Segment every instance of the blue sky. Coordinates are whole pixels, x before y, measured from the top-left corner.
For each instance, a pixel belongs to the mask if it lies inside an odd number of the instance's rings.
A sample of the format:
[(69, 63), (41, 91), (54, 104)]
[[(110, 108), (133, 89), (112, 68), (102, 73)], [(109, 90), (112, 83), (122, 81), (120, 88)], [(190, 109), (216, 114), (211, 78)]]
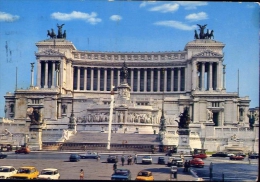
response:
[[(141, 52), (175, 51), (183, 50), (186, 44), (194, 39), (194, 29), (199, 29), (196, 24), (207, 25), (206, 29), (214, 30), (215, 40), (225, 43), (224, 54), (224, 64), (226, 64), (226, 87), (228, 92), (237, 92), (238, 88), (238, 69), (239, 71), (239, 95), (243, 97), (248, 95), (251, 100), (250, 107), (255, 107), (259, 106), (259, 5), (253, 2), (210, 2), (204, 1), (200, 2), (176, 1), (117, 1), (57, 0), (0, 0), (0, 117), (4, 116), (4, 95), (8, 92), (14, 92), (16, 80), (16, 66), (18, 69), (18, 88), (28, 88), (30, 84), (30, 62), (36, 62), (35, 53), (38, 50), (34, 43), (47, 39), (47, 30), (54, 29), (57, 33), (57, 24), (65, 24), (62, 29), (67, 31), (67, 39), (73, 42), (75, 46), (78, 50), (100, 51)], [(36, 79), (36, 68), (35, 71), (34, 69)]]

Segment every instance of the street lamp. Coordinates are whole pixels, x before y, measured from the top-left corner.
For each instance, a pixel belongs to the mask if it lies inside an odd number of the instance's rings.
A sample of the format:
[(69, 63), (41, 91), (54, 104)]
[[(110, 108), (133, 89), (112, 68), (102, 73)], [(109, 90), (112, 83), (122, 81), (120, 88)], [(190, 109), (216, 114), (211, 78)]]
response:
[(107, 149), (110, 150), (111, 136), (111, 128), (113, 115), (113, 111), (114, 97), (114, 90), (113, 92), (114, 86), (112, 86), (111, 91), (110, 95), (111, 93), (110, 111), (109, 123), (108, 130), (108, 140)]

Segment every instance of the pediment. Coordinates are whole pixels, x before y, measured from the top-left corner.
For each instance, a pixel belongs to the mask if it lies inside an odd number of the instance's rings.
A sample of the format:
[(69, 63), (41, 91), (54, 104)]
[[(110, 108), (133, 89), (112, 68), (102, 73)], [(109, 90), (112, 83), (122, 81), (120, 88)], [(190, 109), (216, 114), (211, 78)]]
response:
[(47, 49), (38, 53), (35, 54), (38, 56), (64, 56), (64, 54), (59, 52), (59, 51), (52, 49)]
[(210, 50), (206, 50), (204, 51), (194, 55), (193, 57), (219, 57), (217, 58), (222, 57), (224, 56), (216, 52)]

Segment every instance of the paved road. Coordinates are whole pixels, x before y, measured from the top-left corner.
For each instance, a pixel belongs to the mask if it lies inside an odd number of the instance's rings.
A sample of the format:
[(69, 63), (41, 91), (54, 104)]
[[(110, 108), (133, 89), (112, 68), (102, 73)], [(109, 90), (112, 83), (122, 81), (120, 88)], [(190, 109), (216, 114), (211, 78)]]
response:
[[(61, 175), (61, 179), (79, 179), (79, 172), (82, 168), (85, 172), (85, 179), (98, 180), (110, 180), (111, 176), (113, 172), (113, 163), (107, 163), (106, 160), (108, 154), (101, 155), (100, 161), (93, 159), (83, 159), (78, 162), (70, 162), (68, 161), (70, 153), (73, 152), (64, 153), (50, 152), (52, 153), (44, 152), (32, 152), (29, 154), (20, 154), (8, 153), (8, 157), (5, 159), (1, 159), (1, 165), (12, 165), (16, 168), (23, 166), (34, 166), (40, 171), (45, 168), (51, 167), (59, 169)], [(154, 160), (154, 164), (148, 165), (138, 164), (121, 166), (121, 163), (118, 164), (118, 168), (124, 168), (129, 169), (132, 173), (132, 179), (136, 179), (135, 178), (138, 172), (144, 169), (152, 171), (154, 176), (155, 180), (168, 180), (170, 177), (170, 168), (164, 165), (160, 165), (156, 164), (158, 156), (153, 156)], [(194, 181), (195, 178), (189, 173), (184, 175), (182, 168), (178, 168), (178, 181)], [(141, 162), (142, 155), (138, 157), (138, 162)], [(81, 151), (77, 153), (82, 153)]]
[(223, 176), (222, 176), (224, 173), (224, 180), (227, 181), (255, 181), (258, 175), (258, 159), (253, 159), (251, 160), (251, 164), (249, 164), (247, 156), (243, 161), (232, 161), (228, 159), (230, 158), (212, 157), (208, 157), (208, 158), (204, 160), (205, 164), (204, 168), (193, 168), (193, 172), (197, 173), (197, 176), (204, 179), (205, 180), (209, 180), (209, 166), (212, 161), (213, 165), (213, 180), (218, 181), (222, 181)]

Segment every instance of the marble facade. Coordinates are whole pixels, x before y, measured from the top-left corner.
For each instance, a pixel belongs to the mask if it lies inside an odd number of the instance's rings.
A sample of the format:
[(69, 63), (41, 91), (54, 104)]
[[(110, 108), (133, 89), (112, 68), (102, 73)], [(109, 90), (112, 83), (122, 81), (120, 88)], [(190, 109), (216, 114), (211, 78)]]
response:
[[(30, 107), (40, 108), (45, 125), (42, 131), (43, 135), (46, 130), (55, 129), (68, 129), (69, 118), (73, 107), (77, 123), (76, 130), (99, 131), (108, 129), (110, 98), (110, 92), (113, 85), (115, 94), (115, 106), (113, 114), (112, 129), (118, 132), (136, 132), (137, 128), (140, 133), (159, 133), (160, 118), (162, 114), (162, 103), (164, 103), (164, 113), (167, 129), (166, 136), (172, 144), (176, 144), (175, 134), (171, 134), (172, 130), (176, 133), (178, 124), (175, 120), (179, 120), (179, 114), (188, 106), (193, 127), (189, 129), (197, 135), (190, 135), (190, 146), (194, 148), (193, 141), (197, 148), (208, 146), (212, 147), (207, 140), (205, 132), (209, 130), (215, 131), (217, 127), (238, 127), (249, 128), (249, 119), (248, 114), (250, 100), (248, 96), (241, 97), (235, 92), (227, 92), (225, 85), (225, 69), (223, 49), (226, 44), (210, 39), (198, 39), (187, 43), (183, 51), (153, 52), (107, 52), (81, 51), (77, 50), (73, 43), (65, 39), (48, 39), (35, 43), (39, 50), (35, 53), (37, 62), (36, 71), (36, 84), (31, 83), (30, 89), (18, 89), (13, 93), (6, 93), (5, 98), (5, 117), (17, 123), (30, 121), (26, 114), (26, 110)], [(120, 71), (124, 61), (127, 65), (129, 75), (126, 86), (121, 84)], [(122, 97), (128, 98), (122, 100)]]

